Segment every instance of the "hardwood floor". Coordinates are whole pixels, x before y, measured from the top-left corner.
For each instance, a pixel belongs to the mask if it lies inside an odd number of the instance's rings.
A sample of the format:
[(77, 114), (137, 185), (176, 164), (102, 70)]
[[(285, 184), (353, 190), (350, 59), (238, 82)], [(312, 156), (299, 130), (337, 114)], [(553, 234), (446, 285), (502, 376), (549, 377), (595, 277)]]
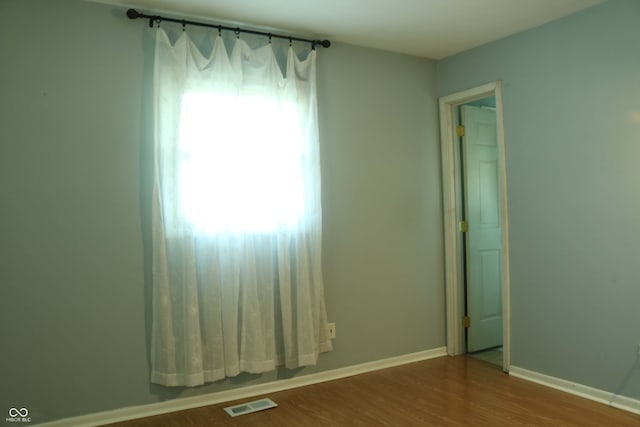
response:
[(503, 354), (501, 346), (500, 348), (496, 348), (482, 351), (473, 353), (468, 353), (467, 355), (475, 359), (480, 360), (491, 363), (500, 367), (504, 366), (503, 365)]
[[(535, 426), (566, 426), (587, 427), (640, 426), (640, 416), (506, 375), (498, 366), (464, 356), (433, 359), (328, 382), (266, 395), (278, 404), (276, 408), (232, 418), (225, 413), (223, 408), (243, 401), (231, 402), (109, 425), (113, 427), (180, 426), (298, 426), (486, 426), (494, 427)], [(258, 396), (244, 401), (258, 400)]]

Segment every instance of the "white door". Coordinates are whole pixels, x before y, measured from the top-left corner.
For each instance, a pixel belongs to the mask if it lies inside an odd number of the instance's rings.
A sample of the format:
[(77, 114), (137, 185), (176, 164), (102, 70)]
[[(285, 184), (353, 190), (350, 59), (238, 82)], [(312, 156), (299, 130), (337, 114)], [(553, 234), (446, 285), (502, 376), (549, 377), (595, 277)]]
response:
[(501, 260), (502, 256), (498, 170), (498, 152), (495, 110), (466, 105), (461, 107), (461, 118), (466, 130), (463, 139), (464, 185), (466, 192), (466, 219), (468, 223), (468, 233), (466, 233), (466, 258), (467, 314), (470, 318), (470, 325), (467, 335), (467, 351), (472, 352), (502, 345)]

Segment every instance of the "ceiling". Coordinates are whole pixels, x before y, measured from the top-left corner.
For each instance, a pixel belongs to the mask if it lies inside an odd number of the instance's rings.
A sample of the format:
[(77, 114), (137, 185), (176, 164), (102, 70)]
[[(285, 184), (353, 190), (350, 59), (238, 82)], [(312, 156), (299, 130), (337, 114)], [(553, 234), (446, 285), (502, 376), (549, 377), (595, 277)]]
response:
[(268, 0), (91, 0), (105, 3), (135, 7), (141, 12), (160, 12), (221, 22), (230, 22), (308, 37), (326, 38), (332, 41), (438, 59), (523, 31), (603, 2), (607, 0)]

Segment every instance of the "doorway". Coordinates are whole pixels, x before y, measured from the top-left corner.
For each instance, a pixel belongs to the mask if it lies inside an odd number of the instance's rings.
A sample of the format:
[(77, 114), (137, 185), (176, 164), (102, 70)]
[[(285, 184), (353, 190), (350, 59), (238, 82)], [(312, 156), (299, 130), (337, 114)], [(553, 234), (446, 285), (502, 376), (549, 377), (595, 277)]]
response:
[(445, 262), (447, 321), (447, 351), (451, 355), (502, 347), (502, 369), (507, 372), (510, 365), (508, 228), (505, 149), (504, 139), (501, 82), (489, 84), (440, 98), (441, 139), (445, 238)]
[(477, 100), (458, 106), (458, 123), (456, 127), (459, 144), (459, 156), (461, 189), (458, 202), (461, 207), (461, 230), (463, 243), (460, 255), (463, 264), (464, 320), (466, 352), (475, 358), (502, 366), (502, 316), (500, 267), (502, 247), (501, 239), (502, 227), (500, 220), (500, 201), (498, 197), (498, 160), (495, 97), (491, 96)]

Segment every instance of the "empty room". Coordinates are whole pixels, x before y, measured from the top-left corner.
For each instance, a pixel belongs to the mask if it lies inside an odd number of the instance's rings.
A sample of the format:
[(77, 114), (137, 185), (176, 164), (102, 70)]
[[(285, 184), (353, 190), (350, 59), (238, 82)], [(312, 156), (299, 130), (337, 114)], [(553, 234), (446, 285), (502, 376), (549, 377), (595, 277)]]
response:
[(636, 0), (355, 0), (351, 1), (165, 0), (0, 0), (0, 407), (6, 425), (134, 427), (200, 425), (259, 426), (640, 426), (640, 223), (640, 2)]

